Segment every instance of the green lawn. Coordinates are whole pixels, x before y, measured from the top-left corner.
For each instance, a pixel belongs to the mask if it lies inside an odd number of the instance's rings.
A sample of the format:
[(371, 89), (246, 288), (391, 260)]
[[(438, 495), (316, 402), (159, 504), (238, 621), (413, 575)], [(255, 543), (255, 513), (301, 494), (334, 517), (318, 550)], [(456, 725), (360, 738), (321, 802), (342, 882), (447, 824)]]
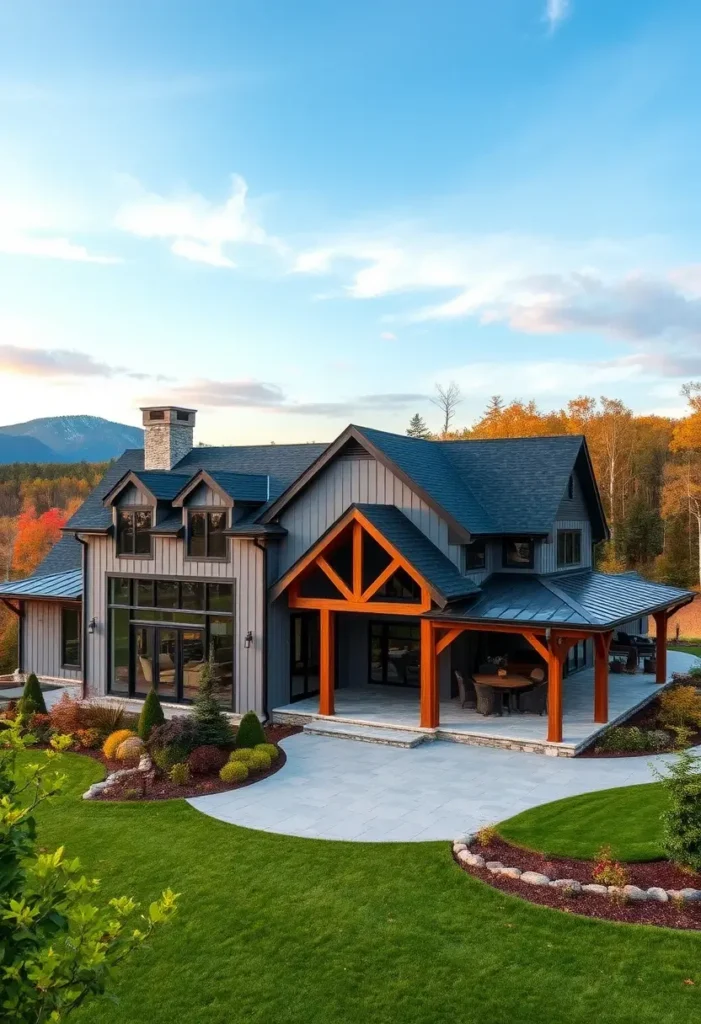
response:
[(585, 859), (594, 857), (603, 844), (610, 844), (616, 859), (631, 861), (651, 860), (663, 857), (660, 817), (664, 804), (664, 795), (660, 784), (646, 784), (582, 795), (543, 805), (518, 815), (500, 824), (499, 831), (504, 838), (518, 845), (554, 856), (567, 856)]
[(697, 656), (701, 658), (701, 642), (686, 646), (676, 645), (672, 644), (668, 645), (668, 649)]
[(100, 1001), (74, 1018), (81, 1024), (326, 1024), (330, 1022), (385, 1024), (592, 1024), (690, 1024), (701, 1016), (701, 935), (607, 924), (541, 908), (501, 893), (467, 876), (452, 862), (448, 844), (357, 844), (293, 839), (244, 830), (206, 818), (181, 801), (141, 805), (85, 803), (78, 797), (100, 771), (96, 763), (68, 754), (71, 790), (41, 811), (40, 841), (49, 847), (65, 842), (70, 855), (79, 854), (89, 872), (103, 879), (105, 894), (135, 893), (145, 901), (168, 885), (182, 893), (181, 913), (121, 970), (114, 992), (120, 1002)]

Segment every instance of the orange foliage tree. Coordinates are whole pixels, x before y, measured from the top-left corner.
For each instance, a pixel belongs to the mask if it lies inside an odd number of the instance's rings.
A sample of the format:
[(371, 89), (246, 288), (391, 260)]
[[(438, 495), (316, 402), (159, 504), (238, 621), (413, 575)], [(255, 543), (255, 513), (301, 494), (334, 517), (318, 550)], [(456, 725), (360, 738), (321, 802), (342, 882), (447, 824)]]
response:
[(51, 508), (39, 516), (34, 507), (28, 507), (19, 516), (17, 522), (17, 531), (14, 545), (12, 567), (15, 572), (28, 574), (34, 571), (51, 548), (61, 538), (61, 529), (67, 520), (66, 513), (59, 508)]

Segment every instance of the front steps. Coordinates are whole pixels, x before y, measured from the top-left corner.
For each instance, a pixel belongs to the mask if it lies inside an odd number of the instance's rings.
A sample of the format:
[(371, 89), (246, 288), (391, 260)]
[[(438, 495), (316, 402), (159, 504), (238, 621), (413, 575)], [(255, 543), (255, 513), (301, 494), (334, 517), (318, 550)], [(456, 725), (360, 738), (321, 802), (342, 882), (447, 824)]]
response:
[(336, 722), (325, 719), (315, 719), (304, 725), (303, 731), (307, 734), (372, 743), (408, 749), (416, 747), (425, 741), (428, 737), (426, 733), (408, 729), (394, 728), (386, 728), (342, 722)]

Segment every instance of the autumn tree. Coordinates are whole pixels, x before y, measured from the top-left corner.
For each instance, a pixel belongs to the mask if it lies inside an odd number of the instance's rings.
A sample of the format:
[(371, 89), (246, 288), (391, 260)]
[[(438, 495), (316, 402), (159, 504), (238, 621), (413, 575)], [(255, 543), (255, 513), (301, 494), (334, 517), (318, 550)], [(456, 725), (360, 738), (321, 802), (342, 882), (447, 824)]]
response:
[(51, 548), (61, 538), (61, 529), (67, 520), (65, 512), (57, 508), (52, 508), (38, 516), (34, 507), (28, 507), (18, 516), (16, 537), (14, 543), (12, 569), (19, 574), (29, 574), (35, 570)]

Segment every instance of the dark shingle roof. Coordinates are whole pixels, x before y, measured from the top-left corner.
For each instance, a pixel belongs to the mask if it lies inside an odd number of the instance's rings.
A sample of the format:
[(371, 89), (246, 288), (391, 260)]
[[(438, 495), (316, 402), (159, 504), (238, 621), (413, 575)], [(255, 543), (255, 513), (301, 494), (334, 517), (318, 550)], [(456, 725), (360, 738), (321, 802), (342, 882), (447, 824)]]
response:
[(456, 565), (445, 555), (395, 506), (371, 504), (356, 504), (355, 506), (407, 560), (436, 592), (444, 598), (446, 602), (479, 592), (479, 588), (469, 579), (462, 575)]
[(37, 598), (48, 598), (70, 600), (75, 600), (81, 598), (82, 592), (82, 569), (76, 569), (62, 573), (39, 576), (34, 575), (24, 580), (4, 583), (0, 587), (0, 596), (19, 597), (26, 599)]
[(648, 614), (658, 609), (693, 597), (691, 592), (646, 581), (626, 575), (607, 575), (590, 571), (545, 577), (495, 573), (482, 584), (480, 595), (473, 601), (465, 602), (446, 610), (441, 616), (474, 621), (551, 625), (567, 625), (579, 627), (612, 627), (619, 623)]
[(269, 495), (269, 483), (268, 476), (260, 474), (227, 472), (215, 470), (209, 473), (212, 478), (232, 500), (243, 502), (255, 502), (261, 504), (267, 502)]
[(46, 576), (81, 569), (82, 565), (82, 545), (71, 535), (64, 535), (51, 549), (34, 572), (31, 577)]
[(182, 514), (180, 509), (170, 514), (165, 517), (150, 530), (150, 534), (163, 535), (172, 535), (176, 534), (183, 529)]
[(129, 449), (110, 466), (102, 480), (88, 496), (82, 505), (74, 514), (66, 525), (66, 529), (72, 531), (88, 530), (92, 529), (103, 530), (112, 525), (112, 510), (103, 505), (103, 496), (111, 490), (129, 470), (138, 471), (143, 470), (143, 460), (144, 452), (140, 449)]
[(157, 500), (171, 501), (186, 484), (190, 478), (190, 474), (180, 474), (174, 471), (139, 470), (135, 475)]

